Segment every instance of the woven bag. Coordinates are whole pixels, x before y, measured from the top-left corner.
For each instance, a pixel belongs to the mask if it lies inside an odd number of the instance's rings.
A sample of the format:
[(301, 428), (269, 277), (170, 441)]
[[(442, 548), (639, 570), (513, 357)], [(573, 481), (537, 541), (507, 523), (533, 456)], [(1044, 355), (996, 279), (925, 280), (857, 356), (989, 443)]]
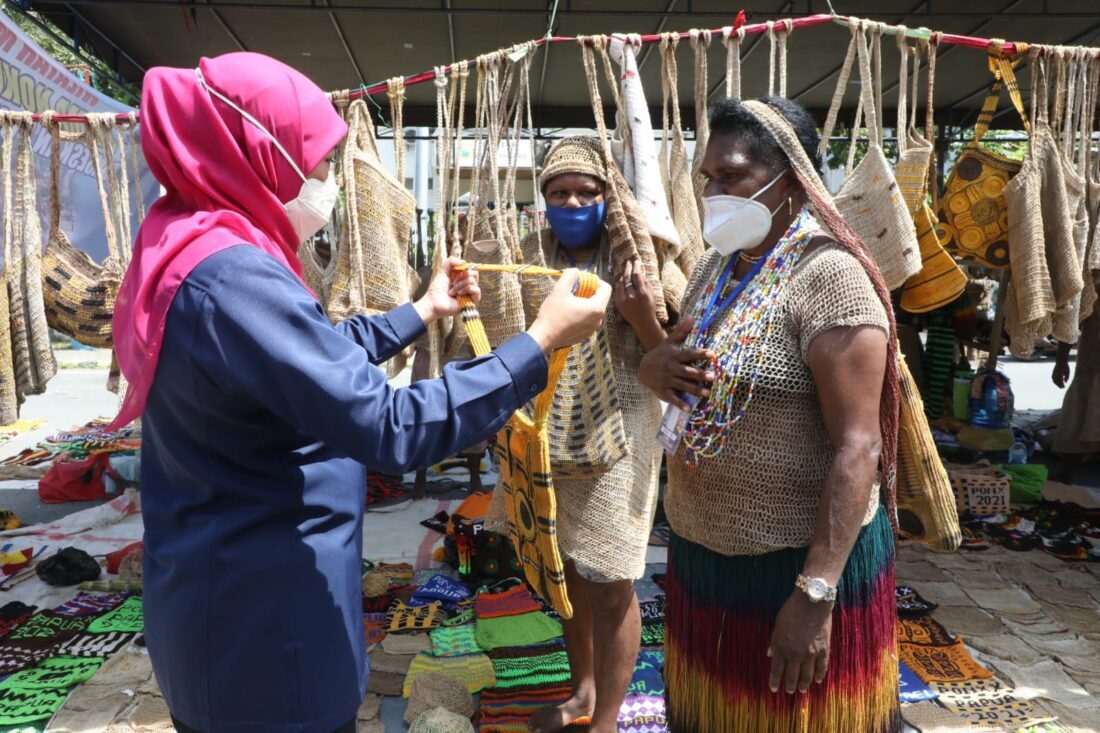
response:
[[(16, 384), (11, 347), (10, 322), (8, 318), (0, 318), (0, 425), (13, 425), (18, 419), (18, 402), (16, 396)], [(5, 266), (0, 273), (0, 308), (7, 312), (9, 306), (7, 293), (8, 269), (5, 262)]]
[[(41, 120), (52, 136), (50, 175), (50, 228), (42, 263), (44, 307), (49, 326), (85, 345), (101, 348), (112, 347), (111, 326), (115, 303), (122, 277), (118, 252), (112, 251), (102, 266), (98, 265), (84, 252), (75, 247), (61, 228), (60, 149), (62, 142), (89, 144), (94, 149), (94, 140), (89, 129), (79, 134), (63, 133), (47, 112)], [(109, 249), (118, 245), (108, 236)], [(110, 219), (109, 211), (104, 218)]]
[[(1032, 64), (1033, 99), (1028, 152), (1018, 173), (1004, 189), (1009, 227), (1009, 256), (1012, 278), (1009, 283), (1005, 307), (1005, 326), (1010, 338), (1010, 352), (1019, 359), (1032, 355), (1036, 341), (1050, 334), (1057, 309), (1070, 301), (1081, 285), (1074, 244), (1073, 215), (1068, 198), (1062, 159), (1047, 118), (1047, 80), (1045, 59), (1037, 56)], [(1064, 275), (1076, 276), (1076, 281), (1067, 283)]]
[[(863, 22), (852, 22), (853, 39), (843, 65), (839, 84), (835, 92), (822, 137), (821, 149), (823, 154), (831, 135), (851, 70), (853, 55), (858, 55), (861, 80), (861, 107), (867, 114), (869, 141), (868, 151), (857, 167), (848, 166), (848, 173), (835, 198), (835, 207), (869, 249), (889, 289), (896, 289), (921, 269), (921, 259), (913, 222), (881, 146), (883, 133), (876, 107), (874, 85), (882, 78), (871, 75), (871, 54), (867, 40), (867, 32), (873, 36), (877, 59), (881, 32)], [(852, 163), (861, 116), (857, 111), (849, 157)]]
[(899, 429), (897, 471), (897, 497), (899, 513), (907, 512), (921, 524), (919, 533), (904, 532), (907, 521), (901, 520), (902, 534), (909, 538), (926, 544), (936, 550), (953, 551), (959, 547), (962, 538), (951, 481), (938, 453), (924, 413), (924, 408), (918, 388), (904, 359), (899, 359), (899, 384), (901, 395), (899, 406)]
[(327, 304), (329, 290), (334, 274), (335, 260), (330, 256), (327, 262), (323, 261), (317, 249), (317, 243), (315, 239), (310, 239), (300, 245), (298, 252), (298, 256), (302, 266), (303, 281), (313, 292), (323, 306)]
[[(566, 366), (557, 385), (549, 419), (550, 451), (555, 474), (560, 478), (589, 478), (606, 473), (629, 453), (620, 395), (625, 385), (617, 382), (613, 347), (608, 335), (619, 332), (622, 317), (612, 309), (608, 314), (603, 328), (570, 350)], [(548, 230), (542, 233), (542, 245), (530, 234), (522, 247), (526, 263), (553, 269), (569, 265), (554, 234)], [(523, 308), (526, 312), (526, 323), (533, 323), (553, 284), (548, 278), (525, 277), (521, 281)], [(598, 275), (605, 275), (610, 271), (608, 242), (601, 240), (598, 256), (590, 271)], [(485, 296), (487, 283), (483, 284), (482, 311), (493, 302)], [(483, 317), (490, 332), (492, 343), (492, 324)], [(522, 328), (516, 328), (511, 335), (521, 332)], [(515, 281), (519, 278), (500, 278)]]
[(349, 131), (342, 153), (342, 171), (345, 197), (344, 216), (330, 284), (327, 309), (330, 319), (336, 322), (361, 314), (370, 315), (387, 312), (407, 302), (419, 281), (408, 261), (408, 244), (416, 212), (416, 199), (385, 167), (379, 155), (369, 111), (364, 100), (353, 101), (348, 110)]
[[(531, 416), (522, 410), (516, 412), (497, 436), (497, 449), (500, 456), (500, 478), (497, 491), (503, 491), (511, 538), (524, 571), (524, 576), (532, 589), (564, 619), (572, 619), (573, 611), (566, 588), (564, 566), (557, 542), (557, 510), (549, 448), (548, 419), (558, 381), (565, 367), (571, 348), (556, 349), (550, 360), (546, 389), (535, 399)], [(489, 354), (490, 346), (476, 307), (470, 300), (464, 300), (462, 318), (474, 353), (479, 356)], [(576, 293), (578, 297), (592, 297), (599, 285), (599, 278), (589, 273), (581, 273)], [(526, 274), (548, 274), (553, 271), (525, 269), (521, 266), (514, 269)]]
[(7, 292), (9, 303), (12, 357), (15, 375), (17, 398), (20, 403), (25, 396), (45, 393), (47, 382), (56, 374), (57, 366), (51, 346), (42, 293), (42, 235), (37, 207), (31, 138), (32, 117), (30, 113), (13, 113), (9, 115), (3, 149), (4, 166), (3, 170), (4, 210), (10, 212), (4, 223), (4, 259), (7, 270)]
[(981, 142), (989, 127), (997, 108), (1001, 90), (1007, 87), (1012, 102), (1027, 129), (1029, 125), (1014, 71), (1014, 64), (1002, 56), (997, 43), (990, 48), (989, 67), (997, 80), (982, 106), (975, 129), (974, 138), (960, 154), (946, 184), (940, 203), (938, 232), (948, 251), (960, 259), (971, 260), (982, 267), (999, 268), (1009, 265), (1009, 236), (1011, 231), (1004, 191), (1009, 181), (1021, 168), (1020, 162), (983, 148)]
[(660, 49), (662, 61), (663, 119), (663, 135), (659, 161), (672, 217), (680, 238), (681, 247), (676, 261), (685, 276), (689, 277), (705, 252), (706, 247), (702, 234), (702, 226), (692, 173), (692, 163), (688, 159), (682, 124), (678, 91), (678, 68), (676, 58), (679, 33), (664, 33), (661, 38)]
[[(940, 308), (959, 298), (966, 289), (967, 277), (944, 247), (937, 230), (937, 220), (927, 200), (929, 182), (935, 175), (932, 141), (917, 133), (915, 113), (920, 56), (913, 74), (912, 105), (907, 134), (899, 139), (899, 147), (906, 141), (900, 154), (896, 174), (899, 187), (913, 217), (921, 258), (921, 270), (904, 283), (900, 299), (900, 308), (912, 313), (926, 313)], [(933, 100), (936, 52), (936, 44), (929, 44), (928, 87), (925, 134), (931, 137), (933, 128)], [(905, 41), (899, 34), (899, 45), (903, 50), (901, 66), (903, 83), (907, 69)], [(903, 92), (899, 101), (899, 130), (905, 118), (905, 96)]]

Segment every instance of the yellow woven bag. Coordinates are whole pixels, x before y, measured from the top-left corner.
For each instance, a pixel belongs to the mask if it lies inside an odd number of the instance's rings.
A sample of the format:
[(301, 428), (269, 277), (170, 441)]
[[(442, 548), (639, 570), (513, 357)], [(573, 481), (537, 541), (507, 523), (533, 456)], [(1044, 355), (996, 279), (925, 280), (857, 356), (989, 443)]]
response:
[(1008, 182), (1020, 169), (1022, 162), (985, 149), (980, 144), (989, 127), (997, 108), (1001, 90), (1006, 86), (1013, 104), (1022, 119), (1025, 130), (1030, 129), (1014, 71), (1015, 63), (1001, 56), (999, 43), (990, 46), (989, 68), (997, 79), (984, 103), (976, 125), (974, 138), (960, 155), (950, 175), (941, 198), (937, 236), (949, 252), (959, 259), (970, 260), (983, 267), (1002, 268), (1009, 264), (1008, 213), (1004, 190)]
[[(550, 360), (546, 389), (536, 397), (531, 416), (522, 409), (516, 412), (496, 437), (501, 476), (498, 490), (503, 490), (511, 537), (527, 581), (534, 591), (564, 619), (572, 619), (573, 611), (566, 588), (564, 566), (558, 546), (556, 524), (557, 507), (552, 478), (548, 430), (548, 419), (557, 384), (568, 359), (570, 348), (555, 350)], [(462, 299), (462, 319), (474, 354), (481, 356), (490, 353), (490, 345), (476, 306), (472, 301)], [(559, 275), (559, 271), (520, 265), (478, 267), (479, 270), (516, 273), (522, 275)], [(592, 297), (600, 283), (599, 278), (590, 273), (581, 273), (576, 293), (577, 297)]]

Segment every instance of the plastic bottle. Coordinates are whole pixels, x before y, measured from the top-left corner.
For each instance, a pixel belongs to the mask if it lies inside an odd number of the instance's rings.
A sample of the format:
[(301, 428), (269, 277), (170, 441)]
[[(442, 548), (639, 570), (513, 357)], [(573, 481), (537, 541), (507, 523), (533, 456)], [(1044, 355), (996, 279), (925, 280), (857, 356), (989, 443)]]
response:
[(1028, 452), (1023, 442), (1017, 441), (1013, 445), (1009, 453), (1009, 464), (1026, 464), (1028, 459)]
[(959, 361), (956, 365), (953, 384), (953, 398), (952, 411), (955, 418), (964, 421), (969, 420), (969, 399), (970, 387), (974, 374), (965, 355), (961, 355)]

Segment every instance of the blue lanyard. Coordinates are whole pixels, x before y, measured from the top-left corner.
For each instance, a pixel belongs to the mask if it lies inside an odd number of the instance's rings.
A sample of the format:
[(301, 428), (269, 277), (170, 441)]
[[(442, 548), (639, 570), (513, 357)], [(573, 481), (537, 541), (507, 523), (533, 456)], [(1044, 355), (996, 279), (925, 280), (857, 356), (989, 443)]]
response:
[(699, 336), (704, 336), (708, 333), (716, 318), (728, 308), (739, 296), (760, 271), (770, 255), (770, 252), (761, 257), (759, 261), (755, 263), (749, 273), (736, 284), (732, 292), (719, 303), (717, 302), (738, 260), (738, 255), (731, 255), (716, 284), (715, 290), (700, 317), (698, 331)]
[(593, 268), (599, 259), (600, 253), (598, 249), (587, 265), (581, 268), (577, 261), (568, 250), (568, 249), (562, 246), (561, 251), (574, 268), (581, 269), (585, 272), (591, 272)]

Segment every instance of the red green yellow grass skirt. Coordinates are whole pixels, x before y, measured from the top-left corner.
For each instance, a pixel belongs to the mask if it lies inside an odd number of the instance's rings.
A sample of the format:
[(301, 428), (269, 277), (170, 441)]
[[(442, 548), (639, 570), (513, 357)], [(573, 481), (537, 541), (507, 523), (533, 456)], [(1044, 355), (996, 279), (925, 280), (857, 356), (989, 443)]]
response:
[(900, 729), (893, 535), (883, 510), (861, 531), (841, 580), (833, 618), (829, 669), (825, 680), (805, 694), (772, 693), (768, 687), (770, 663), (766, 653), (777, 613), (792, 591), (807, 554), (806, 548), (782, 550), (759, 556), (725, 556), (673, 535), (669, 553), (666, 617), (666, 673), (670, 731), (674, 733), (891, 733)]

